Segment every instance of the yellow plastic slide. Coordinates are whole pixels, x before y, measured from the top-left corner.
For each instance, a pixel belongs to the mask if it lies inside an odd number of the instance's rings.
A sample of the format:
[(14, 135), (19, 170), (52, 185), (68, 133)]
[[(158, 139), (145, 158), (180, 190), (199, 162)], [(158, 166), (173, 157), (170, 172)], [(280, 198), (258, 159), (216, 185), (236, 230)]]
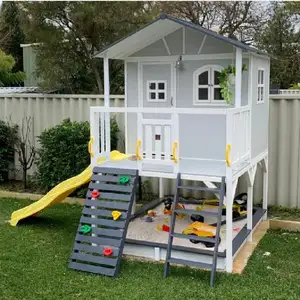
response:
[[(39, 200), (33, 203), (28, 206), (18, 210), (12, 213), (10, 223), (12, 226), (16, 226), (19, 221), (28, 217), (32, 216), (53, 205), (62, 201), (79, 187), (89, 182), (91, 178), (92, 172), (91, 166), (88, 166), (83, 172), (78, 175), (64, 181), (57, 185), (44, 196)], [(112, 151), (110, 154), (110, 160), (122, 160), (128, 158), (129, 156), (118, 151)], [(97, 163), (101, 163), (105, 161), (105, 158), (100, 158)]]

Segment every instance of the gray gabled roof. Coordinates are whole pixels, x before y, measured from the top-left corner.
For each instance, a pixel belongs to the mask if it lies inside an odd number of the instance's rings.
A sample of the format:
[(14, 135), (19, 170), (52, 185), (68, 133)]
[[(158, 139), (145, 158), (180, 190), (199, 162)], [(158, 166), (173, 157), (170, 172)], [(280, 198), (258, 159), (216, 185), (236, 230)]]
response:
[[(242, 49), (246, 51), (252, 52), (263, 55), (268, 55), (267, 53), (245, 44), (239, 41), (219, 34), (211, 30), (205, 28), (199, 25), (162, 13), (159, 17), (142, 27), (126, 36), (111, 44), (107, 46), (100, 51), (95, 54), (95, 57), (103, 57), (106, 52), (110, 58), (121, 58), (121, 51), (113, 51), (118, 47), (126, 50), (126, 46), (132, 48), (135, 46), (134, 41), (137, 41), (143, 39), (149, 43), (149, 37), (147, 37), (147, 33), (155, 33), (151, 36), (154, 38), (153, 42), (161, 38), (177, 29), (182, 27), (182, 26), (190, 28), (199, 32), (203, 34), (207, 35), (234, 46)], [(170, 21), (167, 23), (163, 25), (165, 26), (159, 28), (155, 25), (162, 22), (162, 21)], [(143, 36), (142, 31), (147, 31)], [(129, 42), (126, 45), (126, 40)], [(153, 30), (150, 29), (153, 27)], [(111, 52), (111, 55), (108, 54)]]

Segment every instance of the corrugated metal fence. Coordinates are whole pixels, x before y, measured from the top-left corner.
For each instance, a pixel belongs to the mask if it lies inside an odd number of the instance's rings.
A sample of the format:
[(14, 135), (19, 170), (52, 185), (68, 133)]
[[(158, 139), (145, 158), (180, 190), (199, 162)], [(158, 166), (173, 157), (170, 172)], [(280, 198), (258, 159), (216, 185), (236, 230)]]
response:
[(271, 204), (292, 207), (300, 207), (300, 128), (300, 93), (294, 94), (283, 93), (278, 95), (270, 95), (270, 110), (269, 133), (269, 203)]
[[(0, 120), (5, 120), (20, 126), (24, 117), (28, 116), (32, 117), (33, 123), (31, 131), (31, 141), (34, 146), (38, 148), (37, 138), (44, 129), (57, 125), (64, 119), (69, 118), (73, 121), (89, 121), (89, 110), (90, 106), (104, 106), (104, 95), (71, 95), (37, 94), (14, 94), (8, 93), (6, 94), (0, 94)], [(118, 115), (116, 116), (120, 131), (119, 149), (124, 150), (125, 146), (124, 141), (124, 134), (125, 122), (123, 116)], [(110, 100), (110, 106), (124, 106), (124, 95), (111, 95)], [(34, 168), (28, 173), (31, 174), (34, 172)], [(17, 159), (16, 161), (16, 166), (18, 167)]]

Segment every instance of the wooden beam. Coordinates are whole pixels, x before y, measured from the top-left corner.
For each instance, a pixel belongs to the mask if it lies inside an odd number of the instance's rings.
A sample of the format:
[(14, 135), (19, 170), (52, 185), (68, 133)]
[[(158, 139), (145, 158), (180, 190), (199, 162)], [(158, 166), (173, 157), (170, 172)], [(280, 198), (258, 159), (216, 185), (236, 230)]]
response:
[(183, 32), (183, 41), (182, 54), (185, 54), (186, 52), (185, 45), (186, 47), (186, 29), (184, 26), (182, 30)]
[(171, 53), (167, 43), (164, 37), (162, 39), (165, 46), (166, 50), (169, 56), (170, 54), (171, 56)]
[(235, 106), (237, 107), (241, 107), (241, 98), (242, 80), (242, 49), (238, 48), (236, 48), (235, 66), (236, 70), (235, 81)]
[(106, 55), (104, 58), (104, 105), (105, 107), (109, 107), (110, 97), (109, 98), (110, 92), (109, 74), (109, 60)]
[(247, 190), (247, 229), (251, 230), (251, 232), (248, 237), (247, 239), (248, 241), (252, 241), (252, 237), (253, 219), (253, 184), (249, 184)]
[[(109, 60), (107, 56), (105, 54), (104, 61), (104, 106), (107, 108), (111, 107), (110, 106), (110, 90), (109, 71)], [(109, 154), (107, 158), (108, 160), (110, 159), (109, 155), (111, 149), (110, 142), (110, 112), (107, 112), (103, 115), (105, 115), (105, 152)]]
[(233, 268), (233, 256), (232, 258), (233, 250), (232, 246), (233, 232), (233, 227), (232, 208), (234, 195), (233, 192), (233, 187), (232, 176), (227, 176), (226, 189), (226, 272), (231, 273)]
[(206, 41), (207, 35), (205, 35), (200, 45), (198, 52), (198, 54), (200, 54)]

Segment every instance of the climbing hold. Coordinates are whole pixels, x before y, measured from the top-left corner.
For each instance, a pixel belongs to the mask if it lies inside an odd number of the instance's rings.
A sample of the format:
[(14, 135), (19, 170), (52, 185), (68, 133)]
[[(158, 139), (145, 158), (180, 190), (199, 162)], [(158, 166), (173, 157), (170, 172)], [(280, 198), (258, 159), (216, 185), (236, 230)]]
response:
[(122, 215), (121, 212), (117, 211), (112, 211), (112, 214), (111, 212), (114, 222), (116, 220)]
[(170, 231), (170, 227), (165, 224), (163, 224), (162, 227), (162, 231), (170, 232), (168, 231)]
[(91, 194), (92, 198), (98, 198), (100, 194), (98, 190), (93, 190)]
[(147, 213), (148, 216), (151, 217), (155, 217), (156, 216), (156, 212), (152, 210), (149, 210)]
[(113, 250), (110, 248), (104, 248), (103, 252), (104, 256), (111, 256), (113, 254)]
[(89, 225), (82, 225), (80, 229), (80, 232), (85, 234), (89, 233), (92, 229), (93, 228)]
[(130, 177), (128, 176), (121, 176), (119, 180), (119, 181), (121, 184), (125, 184), (130, 182)]
[(157, 230), (162, 231), (170, 232), (170, 227), (168, 225), (164, 224), (162, 225), (158, 225), (156, 228)]
[(146, 223), (147, 222), (153, 222), (153, 221), (152, 217), (148, 216), (144, 219)]

